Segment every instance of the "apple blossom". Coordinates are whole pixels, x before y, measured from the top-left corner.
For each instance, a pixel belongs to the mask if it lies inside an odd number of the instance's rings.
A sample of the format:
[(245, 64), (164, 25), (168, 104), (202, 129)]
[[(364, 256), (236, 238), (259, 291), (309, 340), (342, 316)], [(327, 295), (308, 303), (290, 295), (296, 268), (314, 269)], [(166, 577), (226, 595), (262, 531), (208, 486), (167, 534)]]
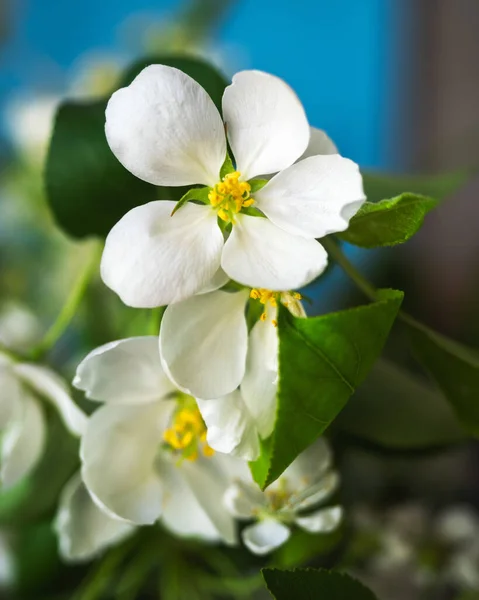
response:
[(206, 441), (206, 428), (193, 398), (182, 393), (169, 381), (161, 367), (157, 337), (147, 336), (115, 341), (93, 350), (79, 365), (73, 384), (86, 392), (87, 397), (106, 403), (90, 416), (81, 442), (82, 479), (93, 499), (101, 508), (112, 516), (134, 524), (151, 524), (160, 519), (167, 528), (177, 535), (196, 536), (206, 540), (222, 540), (230, 544), (235, 542), (236, 536), (234, 520), (219, 501), (230, 481), (226, 457), (216, 456)]
[(320, 504), (325, 502), (336, 491), (339, 481), (338, 474), (331, 469), (331, 453), (326, 442), (321, 438), (296, 458), (296, 459), (284, 472), (282, 476), (262, 492), (247, 474), (243, 477), (239, 477), (228, 489), (225, 494), (225, 501), (231, 513), (238, 519), (256, 521), (242, 530), (242, 540), (251, 552), (261, 555), (269, 553), (287, 541), (291, 533), (291, 526), (296, 525), (309, 533), (328, 533), (336, 529), (342, 519), (342, 508), (338, 506), (318, 508)]
[[(331, 152), (333, 148), (325, 139), (314, 139), (314, 145), (324, 148), (325, 154), (310, 156), (295, 163), (307, 150), (311, 135), (304, 109), (292, 89), (279, 78), (259, 71), (244, 71), (236, 74), (223, 94), (223, 120), (207, 92), (185, 73), (165, 65), (151, 65), (143, 70), (130, 85), (115, 92), (109, 102), (106, 113), (106, 135), (111, 149), (120, 162), (136, 176), (154, 185), (173, 186), (200, 184), (207, 187), (207, 196), (198, 195), (206, 204), (188, 203), (178, 208), (174, 201), (155, 201), (132, 209), (113, 228), (107, 238), (101, 265), (102, 279), (126, 304), (137, 307), (153, 307), (181, 301), (203, 290), (221, 267), (232, 280), (248, 286), (276, 291), (300, 288), (320, 275), (327, 265), (327, 253), (316, 238), (347, 229), (349, 220), (365, 200), (361, 176), (356, 163)], [(222, 171), (227, 155), (227, 140), (234, 155), (234, 167)], [(269, 181), (258, 183), (253, 177), (275, 174)]]

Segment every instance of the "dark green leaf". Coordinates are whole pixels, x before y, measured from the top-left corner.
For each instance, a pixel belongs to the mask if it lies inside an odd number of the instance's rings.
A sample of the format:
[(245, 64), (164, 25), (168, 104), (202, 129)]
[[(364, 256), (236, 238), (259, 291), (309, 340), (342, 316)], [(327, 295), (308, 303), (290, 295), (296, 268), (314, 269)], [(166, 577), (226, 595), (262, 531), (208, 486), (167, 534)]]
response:
[[(132, 208), (153, 200), (179, 200), (189, 188), (182, 187), (156, 187), (138, 179), (124, 168), (110, 151), (104, 132), (106, 100), (84, 103), (67, 101), (61, 105), (57, 115), (48, 154), (45, 173), (47, 197), (58, 224), (68, 233), (76, 237), (83, 237), (93, 235), (106, 236), (115, 223)], [(199, 82), (219, 106), (223, 91), (227, 83), (217, 71), (206, 63), (196, 59), (168, 57), (152, 57), (134, 65), (123, 78), (121, 85), (127, 85), (145, 65), (153, 63), (161, 63), (181, 69)]]
[(411, 175), (383, 174), (367, 172), (362, 173), (365, 190), (368, 202), (375, 202), (396, 197), (406, 192), (431, 197), (437, 200), (441, 200), (454, 193), (468, 181), (473, 175), (472, 171), (464, 169), (464, 170), (437, 175)]
[(264, 488), (277, 479), (292, 461), (316, 439), (320, 436), (337, 416), (359, 384), (363, 381), (381, 352), (402, 301), (403, 293), (392, 290), (379, 290), (377, 302), (347, 310), (322, 316), (305, 319), (293, 317), (286, 309), (280, 307), (278, 318), (279, 348), (279, 375), (277, 416), (273, 435), (264, 443), (260, 458), (250, 465), (253, 475), (260, 487)]
[(383, 200), (377, 203), (366, 202), (351, 220), (348, 230), (340, 234), (341, 239), (355, 245), (367, 248), (391, 246), (405, 242), (419, 230), (423, 223), (425, 215), (437, 205), (437, 201), (429, 197), (406, 193), (389, 200)]
[(376, 596), (362, 584), (345, 573), (324, 570), (306, 569), (297, 569), (289, 571), (265, 568), (262, 572), (268, 588), (275, 600), (377, 600)]
[(445, 395), (465, 429), (474, 436), (479, 436), (479, 354), (433, 331), (420, 323), (410, 320), (407, 325), (409, 331), (413, 354), (430, 375)]
[(336, 420), (334, 426), (336, 430), (343, 431), (385, 448), (401, 450), (422, 449), (437, 447), (459, 442), (464, 439), (465, 435), (451, 408), (440, 392), (398, 366), (381, 358), (374, 366), (368, 376)]

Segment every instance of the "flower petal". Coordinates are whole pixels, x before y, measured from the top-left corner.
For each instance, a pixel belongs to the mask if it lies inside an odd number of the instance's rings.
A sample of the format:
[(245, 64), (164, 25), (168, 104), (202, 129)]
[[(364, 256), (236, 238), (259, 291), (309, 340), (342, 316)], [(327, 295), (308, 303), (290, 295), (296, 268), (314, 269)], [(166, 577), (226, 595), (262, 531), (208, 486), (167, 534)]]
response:
[(196, 294), (203, 294), (212, 292), (217, 290), (223, 287), (229, 281), (229, 277), (226, 274), (221, 267), (220, 267), (208, 284)]
[(1, 440), (1, 462), (0, 478), (3, 489), (12, 487), (33, 469), (41, 457), (46, 439), (46, 426), (44, 414), (38, 401), (24, 391), (20, 402), (16, 404), (15, 416), (4, 431)]
[(156, 336), (143, 336), (114, 341), (99, 347), (88, 354), (78, 367), (73, 383), (77, 388), (85, 391), (86, 397), (96, 400), (120, 404), (139, 404), (161, 399), (176, 389), (164, 373), (161, 364), (158, 346), (158, 340)]
[(111, 149), (120, 162), (137, 177), (155, 185), (176, 186), (200, 183), (212, 186), (218, 181), (220, 169), (226, 156), (226, 144), (223, 122), (212, 100), (203, 88), (193, 79), (178, 69), (162, 65), (151, 65), (143, 70), (130, 85), (115, 92), (109, 101), (106, 112), (106, 136)]
[(172, 464), (162, 461), (161, 466), (162, 479), (165, 486), (162, 515), (161, 520), (165, 527), (176, 535), (184, 537), (196, 537), (208, 541), (219, 541), (221, 536), (209, 517), (200, 504), (183, 477), (181, 469)]
[(305, 151), (299, 160), (301, 160), (313, 156), (322, 155), (339, 154), (338, 150), (335, 144), (323, 130), (314, 127), (310, 127), (310, 138), (309, 143)]
[(277, 172), (293, 164), (306, 149), (310, 135), (309, 125), (302, 104), (292, 89), (281, 79), (272, 75), (258, 71), (243, 71), (235, 75), (231, 85), (226, 88), (223, 97), (223, 114), (226, 125), (228, 139), (236, 160), (237, 168), (242, 174), (243, 179), (247, 180), (255, 176)]
[(255, 194), (256, 206), (277, 226), (292, 234), (308, 237), (320, 238), (328, 234), (343, 231), (348, 228), (349, 220), (366, 199), (358, 166), (350, 160), (334, 154), (306, 158), (277, 174), (261, 189)]
[(220, 257), (224, 242), (223, 235), (217, 224), (216, 214), (209, 207), (188, 203), (171, 217), (171, 213), (176, 204), (171, 201), (155, 201), (132, 209), (114, 226), (107, 237), (101, 263), (101, 276), (106, 285), (118, 294), (125, 304), (139, 308), (151, 308), (183, 300), (203, 289), (211, 280), (220, 266)]
[(259, 455), (259, 446), (258, 431), (251, 415), (239, 390), (235, 391), (221, 398), (214, 400), (197, 400), (199, 409), (207, 427), (207, 442), (215, 451), (240, 457), (246, 460), (255, 460)]
[(309, 509), (328, 499), (338, 488), (340, 479), (338, 473), (335, 471), (329, 471), (316, 483), (306, 489), (302, 492), (291, 497), (289, 502), (290, 506), (296, 510), (302, 510)]
[(66, 485), (62, 491), (58, 510), (54, 525), (59, 541), (59, 549), (61, 557), (67, 562), (76, 562), (90, 560), (107, 548), (120, 542), (134, 531), (134, 527), (123, 521), (112, 518), (100, 509), (92, 499), (81, 479), (80, 473), (76, 473)]
[(278, 352), (279, 340), (277, 330), (272, 321), (276, 316), (267, 312), (267, 317), (265, 321), (258, 320), (252, 328), (249, 337), (245, 376), (241, 384), (241, 392), (245, 402), (262, 438), (268, 437), (273, 431), (277, 404), (276, 399), (278, 372)]
[(280, 291), (300, 288), (312, 281), (323, 272), (327, 265), (327, 254), (323, 247), (315, 240), (293, 235), (281, 229), (265, 218), (255, 217), (241, 214), (237, 216), (237, 221), (224, 247), (221, 262), (223, 269), (234, 280), (248, 286)]
[(323, 508), (307, 516), (295, 518), (295, 523), (303, 529), (311, 533), (329, 533), (335, 530), (341, 522), (343, 515), (343, 509), (339, 506), (335, 506), (333, 507)]
[(228, 487), (224, 495), (223, 500), (226, 507), (233, 516), (239, 519), (251, 519), (256, 513), (257, 509), (266, 505), (266, 500), (264, 494), (253, 484), (249, 484), (243, 481), (238, 480)]
[(174, 405), (166, 400), (138, 406), (114, 405), (105, 405), (95, 412), (89, 419), (81, 444), (82, 478), (96, 503), (121, 519), (138, 524), (153, 524), (160, 515), (164, 488), (155, 465), (155, 461), (165, 428)]
[(181, 466), (181, 473), (202, 508), (211, 520), (224, 542), (231, 545), (236, 543), (237, 537), (235, 521), (221, 501), (231, 481), (229, 473), (224, 470), (225, 460), (217, 461), (215, 456), (209, 458), (201, 457), (194, 462), (184, 461)]
[(298, 456), (295, 460), (284, 472), (282, 477), (288, 480), (291, 484), (292, 488), (298, 491), (302, 490), (306, 490), (311, 486), (320, 482), (322, 478), (330, 468), (332, 463), (332, 455), (328, 444), (325, 439), (321, 437), (317, 440)]
[(246, 291), (232, 293), (218, 291), (193, 297), (180, 303), (168, 306), (163, 316), (160, 333), (160, 352), (164, 369), (170, 377), (181, 389), (197, 398), (208, 399), (216, 399), (228, 394), (238, 387), (244, 375), (247, 347), (247, 328), (244, 313), (248, 295)]
[(242, 539), (247, 548), (253, 553), (257, 555), (265, 555), (276, 549), (287, 541), (291, 533), (289, 527), (273, 519), (266, 519), (245, 528), (242, 532)]
[(68, 387), (62, 379), (54, 372), (47, 368), (31, 364), (22, 364), (15, 365), (15, 372), (36, 392), (42, 397), (49, 401), (54, 405), (63, 421), (70, 432), (74, 435), (78, 436), (82, 435), (86, 426), (87, 418), (85, 414), (76, 404), (72, 398)]

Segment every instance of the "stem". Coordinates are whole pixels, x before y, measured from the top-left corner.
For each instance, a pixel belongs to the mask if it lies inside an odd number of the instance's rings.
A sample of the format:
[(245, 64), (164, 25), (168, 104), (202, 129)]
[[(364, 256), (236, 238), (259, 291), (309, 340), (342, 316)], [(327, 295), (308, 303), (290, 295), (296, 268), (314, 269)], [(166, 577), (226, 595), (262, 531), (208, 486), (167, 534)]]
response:
[(326, 237), (321, 240), (321, 243), (327, 251), (328, 253), (350, 278), (364, 294), (372, 300), (377, 300), (377, 292), (375, 288), (356, 268), (343, 253), (338, 243), (330, 237)]
[(57, 318), (47, 331), (40, 343), (31, 351), (30, 358), (34, 360), (39, 360), (47, 352), (52, 348), (63, 334), (73, 319), (84, 296), (91, 279), (98, 265), (101, 248), (99, 244), (95, 243), (82, 271), (73, 286)]

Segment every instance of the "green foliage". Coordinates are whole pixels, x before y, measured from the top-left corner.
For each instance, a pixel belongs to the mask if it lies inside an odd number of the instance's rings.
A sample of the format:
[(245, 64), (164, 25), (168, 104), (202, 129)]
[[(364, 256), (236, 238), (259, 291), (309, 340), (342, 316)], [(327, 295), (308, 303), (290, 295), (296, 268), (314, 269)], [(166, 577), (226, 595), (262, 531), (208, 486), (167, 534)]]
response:
[(362, 584), (345, 573), (324, 570), (306, 569), (296, 569), (290, 571), (266, 568), (261, 571), (269, 591), (276, 600), (333, 600), (377, 600), (374, 594)]
[(271, 564), (276, 567), (287, 568), (291, 568), (303, 565), (314, 558), (330, 553), (340, 542), (344, 534), (343, 528), (339, 528), (332, 532), (319, 535), (296, 529), (288, 541), (275, 552), (272, 557)]
[(363, 381), (381, 352), (402, 301), (403, 293), (392, 290), (382, 290), (378, 292), (379, 301), (370, 304), (322, 316), (305, 319), (293, 317), (286, 309), (280, 307), (278, 318), (279, 348), (279, 370), (278, 405), (275, 428), (269, 439), (264, 442), (259, 459), (250, 465), (255, 481), (263, 488), (275, 481), (292, 461), (316, 439), (320, 436), (337, 416), (357, 387)]
[(380, 358), (374, 366), (365, 381), (358, 389), (350, 401), (334, 423), (334, 430), (351, 434), (381, 447), (399, 450), (417, 450), (438, 447), (462, 441), (465, 437), (464, 432), (449, 405), (442, 395), (425, 382), (390, 362)]
[(389, 200), (383, 200), (377, 203), (366, 202), (351, 220), (348, 230), (338, 235), (340, 238), (355, 245), (367, 248), (391, 246), (406, 242), (411, 237), (420, 229), (427, 213), (437, 205), (437, 201), (429, 197), (406, 193)]
[(210, 188), (206, 186), (199, 188), (193, 188), (187, 191), (181, 198), (176, 205), (171, 214), (175, 214), (185, 204), (191, 200), (197, 200), (205, 204), (209, 203), (208, 196)]
[(255, 192), (257, 192), (258, 191), (265, 186), (268, 182), (268, 180), (264, 179), (253, 179), (248, 182), (250, 184), (251, 188), (250, 192), (252, 196)]
[(423, 325), (409, 318), (407, 324), (411, 342), (413, 354), (430, 375), (449, 401), (465, 429), (474, 436), (479, 436), (479, 354), (435, 332)]
[(472, 171), (464, 169), (463, 170), (437, 175), (399, 175), (362, 172), (364, 186), (368, 202), (378, 202), (385, 199), (391, 199), (406, 193), (431, 197), (437, 200), (442, 200), (455, 192), (467, 182), (472, 176)]
[[(174, 188), (164, 187), (159, 188), (138, 179), (124, 168), (115, 157), (108, 146), (104, 132), (106, 100), (87, 103), (66, 101), (59, 108), (48, 153), (45, 174), (47, 198), (57, 222), (64, 231), (75, 237), (83, 237), (93, 235), (104, 237), (118, 220), (131, 209), (147, 202), (160, 199), (179, 200), (187, 190), (183, 187)], [(136, 64), (126, 72), (121, 85), (127, 85), (148, 63), (164, 64), (178, 68), (190, 75), (202, 85), (218, 106), (227, 83), (216, 70), (203, 61), (190, 58), (152, 57)]]

